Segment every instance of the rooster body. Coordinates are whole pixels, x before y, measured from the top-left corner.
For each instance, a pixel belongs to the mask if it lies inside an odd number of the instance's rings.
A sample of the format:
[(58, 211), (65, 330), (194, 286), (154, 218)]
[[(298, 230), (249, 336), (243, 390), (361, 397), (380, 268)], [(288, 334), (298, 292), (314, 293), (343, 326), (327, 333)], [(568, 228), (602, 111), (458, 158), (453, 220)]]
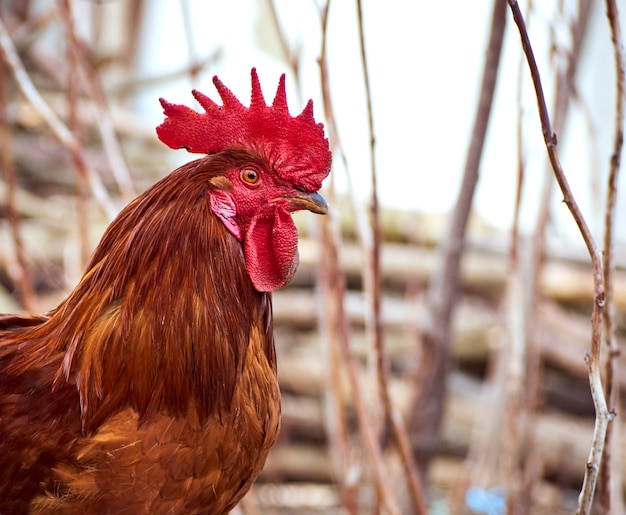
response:
[[(78, 285), (56, 309), (43, 316), (0, 315), (0, 513), (173, 513), (228, 513), (248, 490), (262, 468), (280, 429), (280, 402), (272, 327), (271, 291), (289, 281), (297, 264), (297, 234), (289, 213), (302, 208), (323, 214), (327, 207), (317, 191), (330, 165), (330, 153), (318, 172), (279, 151), (281, 142), (268, 131), (268, 138), (239, 138), (215, 150), (209, 142), (205, 157), (181, 166), (128, 205), (106, 231)], [(215, 79), (225, 105), (215, 112), (207, 111), (207, 119), (223, 116), (233, 95)], [(173, 127), (165, 122), (159, 135), (169, 146), (192, 148), (199, 140), (180, 145), (172, 142)], [(258, 77), (253, 69), (252, 111), (260, 109)], [(181, 108), (162, 101), (175, 126)], [(283, 78), (276, 99), (284, 97)]]

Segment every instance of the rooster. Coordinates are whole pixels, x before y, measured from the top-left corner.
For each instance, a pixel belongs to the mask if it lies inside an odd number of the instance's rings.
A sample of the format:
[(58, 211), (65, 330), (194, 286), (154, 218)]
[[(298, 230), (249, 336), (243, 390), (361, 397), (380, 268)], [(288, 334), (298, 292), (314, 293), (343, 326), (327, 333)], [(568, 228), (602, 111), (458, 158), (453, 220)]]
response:
[(315, 123), (311, 100), (299, 116), (289, 115), (283, 74), (271, 107), (267, 106), (254, 68), (250, 106), (246, 108), (217, 77), (212, 80), (221, 98), (221, 106), (196, 90), (193, 94), (204, 113), (160, 99), (166, 118), (156, 131), (162, 143), (206, 155), (175, 170), (129, 204), (109, 226), (93, 254), (81, 281), (58, 307), (45, 315), (0, 315), (0, 513), (127, 514), (223, 514), (231, 510), (252, 485), (279, 433), (281, 413), (272, 325), (271, 291), (284, 286), (293, 276), (298, 262), (297, 232), (291, 213), (303, 209), (324, 215), (328, 206), (318, 191), (330, 170), (331, 152), (321, 124)]

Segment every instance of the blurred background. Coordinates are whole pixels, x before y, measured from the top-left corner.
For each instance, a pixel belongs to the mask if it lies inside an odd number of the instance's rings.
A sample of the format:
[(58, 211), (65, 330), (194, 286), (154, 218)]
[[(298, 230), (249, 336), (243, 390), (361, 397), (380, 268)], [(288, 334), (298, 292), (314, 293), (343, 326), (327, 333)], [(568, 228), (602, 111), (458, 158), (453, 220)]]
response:
[[(283, 72), (287, 77), (287, 97), (293, 115), (312, 97), (317, 120), (324, 122), (334, 151), (333, 173), (325, 185), (332, 215), (324, 219), (298, 214), (301, 265), (293, 283), (273, 296), (284, 419), (282, 433), (255, 488), (237, 510), (247, 514), (307, 514), (378, 513), (388, 495), (403, 513), (417, 513), (421, 495), (430, 514), (570, 513), (575, 510), (591, 442), (595, 414), (584, 356), (590, 351), (593, 284), (589, 255), (549, 167), (532, 84), (511, 14), (505, 1), (441, 2), (280, 0), (0, 0), (0, 167), (0, 312), (51, 310), (71, 290), (107, 224), (129, 200), (194, 155), (168, 149), (157, 140), (154, 128), (164, 119), (158, 97), (196, 107), (190, 92), (193, 87), (216, 99), (212, 78), (216, 74), (245, 104), (250, 95), (250, 69), (256, 66), (268, 103)], [(604, 3), (585, 0), (520, 2), (534, 48), (562, 164), (575, 198), (600, 248), (605, 242), (608, 180), (616, 130), (615, 52)], [(626, 187), (623, 176), (615, 182), (612, 296), (606, 310), (614, 315), (605, 326), (604, 366), (615, 378), (606, 393), (617, 412), (596, 497), (597, 513), (622, 513), (624, 451), (618, 394), (626, 379), (618, 352), (626, 327)]]

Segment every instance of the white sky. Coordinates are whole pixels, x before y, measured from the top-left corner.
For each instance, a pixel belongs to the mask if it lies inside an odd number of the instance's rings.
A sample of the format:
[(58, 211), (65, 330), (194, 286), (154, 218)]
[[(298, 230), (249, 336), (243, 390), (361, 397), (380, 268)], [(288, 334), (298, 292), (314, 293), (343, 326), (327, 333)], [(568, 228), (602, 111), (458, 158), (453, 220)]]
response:
[[(382, 204), (404, 208), (440, 212), (449, 211), (456, 195), (476, 105), (493, 1), (419, 2), (363, 0), (368, 61), (372, 87), (380, 193)], [(273, 96), (279, 75), (287, 70), (273, 33), (273, 27), (260, 2), (252, 0), (215, 1), (187, 0), (192, 17), (196, 53), (203, 58), (222, 47), (222, 57), (194, 86), (187, 80), (144, 91), (139, 103), (146, 119), (155, 126), (163, 119), (156, 97), (193, 106), (190, 90), (193, 86), (216, 99), (211, 77), (215, 73), (247, 104), (249, 97), (249, 69), (256, 65), (268, 102)], [(581, 94), (592, 115), (597, 134), (591, 137), (580, 109), (574, 108), (567, 134), (559, 135), (562, 160), (578, 201), (592, 224), (601, 221), (592, 193), (592, 178), (606, 175), (614, 125), (614, 86), (613, 55), (603, 6), (597, 4), (590, 33), (590, 44), (584, 56), (579, 81)], [(334, 0), (330, 11), (328, 49), (331, 87), (340, 135), (357, 193), (366, 199), (369, 189), (369, 140), (356, 19), (356, 2)], [(481, 178), (475, 204), (476, 211), (490, 223), (505, 229), (511, 223), (517, 162), (516, 134), (519, 38), (509, 15), (497, 96), (481, 170)], [(181, 68), (189, 59), (179, 1), (151, 0), (139, 74), (148, 75)], [(315, 1), (278, 0), (276, 5), (292, 48), (300, 49), (303, 97), (315, 99), (317, 118), (322, 119), (317, 61), (321, 38), (319, 18)], [(534, 218), (546, 156), (527, 69), (524, 65), (523, 119), (528, 180), (525, 191), (524, 223), (529, 228)], [(563, 49), (569, 45), (565, 22), (554, 25), (554, 1), (542, 1), (529, 26), (550, 104), (555, 61), (548, 60), (546, 50), (552, 30)], [(559, 228), (576, 235), (569, 213), (556, 195), (553, 209)], [(303, 105), (288, 72), (287, 85), (292, 115)], [(622, 194), (618, 217), (620, 235), (626, 231), (626, 194)], [(336, 180), (343, 185), (344, 172), (336, 158)], [(172, 159), (184, 162), (190, 158), (182, 152)], [(626, 190), (623, 173), (620, 188)], [(600, 159), (594, 161), (593, 146)]]

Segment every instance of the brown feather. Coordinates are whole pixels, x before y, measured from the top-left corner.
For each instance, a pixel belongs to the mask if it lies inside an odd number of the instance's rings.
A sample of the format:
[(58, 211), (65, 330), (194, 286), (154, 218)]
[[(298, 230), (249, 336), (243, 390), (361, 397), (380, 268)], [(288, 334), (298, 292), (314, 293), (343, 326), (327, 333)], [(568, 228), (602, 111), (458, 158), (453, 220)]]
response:
[(280, 405), (272, 331), (270, 294), (256, 291), (247, 275), (241, 245), (210, 211), (208, 197), (212, 189), (225, 186), (224, 181), (212, 181), (233, 167), (252, 162), (267, 165), (256, 153), (238, 149), (197, 160), (174, 171), (126, 207), (106, 231), (80, 283), (63, 303), (45, 317), (0, 316), (0, 513), (226, 513), (243, 496), (260, 471), (280, 426)]

